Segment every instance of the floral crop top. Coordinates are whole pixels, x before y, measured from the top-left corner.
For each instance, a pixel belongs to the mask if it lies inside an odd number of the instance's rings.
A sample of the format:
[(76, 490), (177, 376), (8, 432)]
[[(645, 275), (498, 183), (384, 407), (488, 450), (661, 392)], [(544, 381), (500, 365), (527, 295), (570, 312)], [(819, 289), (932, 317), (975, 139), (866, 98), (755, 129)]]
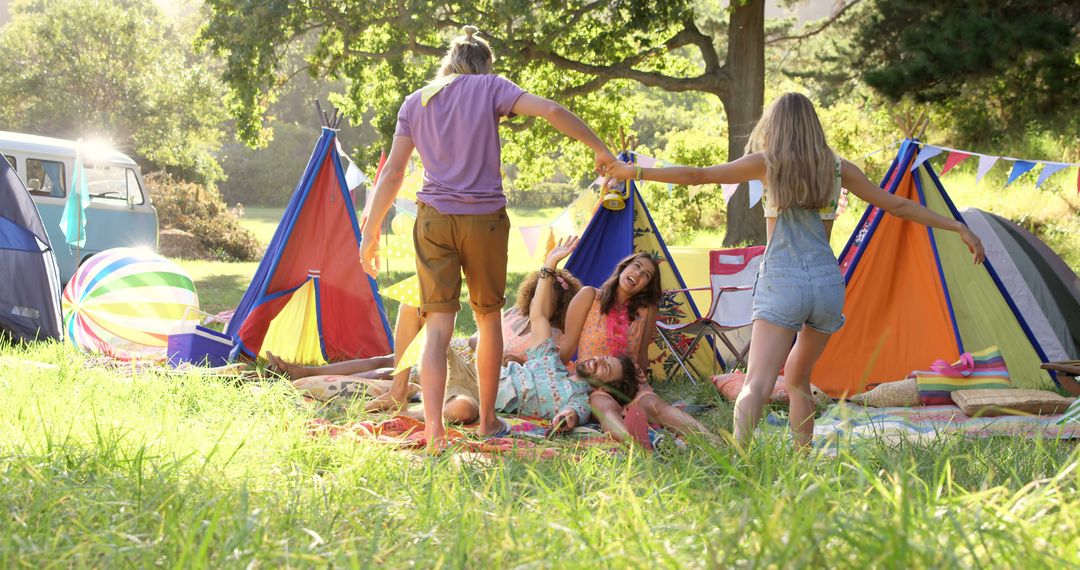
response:
[[(830, 195), (829, 204), (819, 210), (820, 220), (833, 220), (836, 218), (841, 190), (841, 159), (835, 156), (835, 181)], [(764, 217), (769, 218), (774, 218), (778, 216), (778, 209), (774, 206), (770, 205), (767, 199), (768, 195), (766, 188), (761, 198), (764, 211)]]

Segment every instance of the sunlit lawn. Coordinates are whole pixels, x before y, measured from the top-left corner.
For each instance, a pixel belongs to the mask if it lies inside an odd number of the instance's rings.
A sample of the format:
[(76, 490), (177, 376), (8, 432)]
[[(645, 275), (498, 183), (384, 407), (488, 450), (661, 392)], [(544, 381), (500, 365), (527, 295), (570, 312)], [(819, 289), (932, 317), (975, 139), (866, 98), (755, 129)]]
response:
[[(785, 437), (766, 437), (745, 453), (699, 442), (648, 456), (630, 449), (612, 455), (598, 451), (552, 460), (487, 459), (460, 454), (427, 457), (368, 442), (309, 435), (305, 423), (316, 417), (342, 422), (368, 418), (357, 407), (303, 403), (285, 382), (255, 383), (165, 371), (87, 367), (84, 355), (66, 345), (40, 344), (25, 348), (0, 347), (0, 431), (0, 510), (0, 564), (4, 567), (201, 567), (702, 568), (752, 567), (935, 568), (955, 567), (1064, 568), (1080, 565), (1080, 456), (1074, 443), (1016, 439), (867, 442), (834, 459), (793, 454)], [(707, 390), (697, 392), (698, 402), (717, 406), (702, 419), (718, 432), (730, 426), (731, 408)]]
[[(745, 567), (942, 568), (949, 567), (1060, 568), (1080, 566), (1080, 454), (1075, 443), (1010, 438), (886, 443), (870, 440), (833, 458), (794, 455), (785, 436), (764, 437), (746, 453), (697, 441), (649, 456), (629, 449), (613, 454), (593, 452), (552, 461), (480, 458), (459, 454), (427, 457), (368, 442), (310, 435), (305, 424), (315, 417), (341, 422), (370, 418), (355, 406), (304, 403), (285, 382), (246, 382), (150, 369), (89, 367), (85, 356), (67, 345), (39, 344), (22, 348), (0, 345), (0, 510), (0, 564), (4, 567), (261, 567), (646, 568)], [(1011, 217), (1022, 212), (1054, 228), (1050, 242), (1076, 267), (1080, 254), (1076, 198), (1017, 189), (994, 194), (944, 180), (958, 206), (979, 205)], [(196, 281), (204, 309), (214, 312), (235, 307), (257, 263), (180, 262)], [(731, 408), (708, 386), (661, 387), (662, 393), (712, 406), (702, 420), (719, 433), (731, 427)], [(517, 233), (511, 244), (510, 297), (523, 274), (535, 267)], [(268, 241), (281, 212), (250, 208), (244, 224)], [(410, 258), (392, 258), (380, 283), (391, 284), (412, 274)], [(719, 247), (720, 233), (716, 229), (670, 241), (705, 248)], [(516, 225), (537, 225), (557, 215), (560, 209), (512, 213)], [(833, 246), (841, 247), (860, 213), (852, 209), (838, 221)], [(457, 327), (463, 335), (476, 328), (466, 310)], [(407, 239), (391, 235), (390, 248), (408, 249)]]

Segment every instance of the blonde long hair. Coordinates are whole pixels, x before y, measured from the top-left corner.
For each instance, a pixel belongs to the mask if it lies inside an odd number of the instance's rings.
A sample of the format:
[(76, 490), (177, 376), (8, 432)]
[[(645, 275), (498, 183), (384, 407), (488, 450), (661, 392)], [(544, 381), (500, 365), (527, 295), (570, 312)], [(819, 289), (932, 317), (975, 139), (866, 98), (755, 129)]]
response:
[(775, 100), (765, 112), (753, 130), (746, 147), (746, 153), (763, 152), (766, 160), (766, 191), (769, 202), (780, 210), (796, 207), (807, 209), (819, 209), (828, 206), (835, 181), (835, 154), (828, 144), (821, 124), (811, 101), (803, 95), (796, 93), (786, 93)]
[(492, 73), (493, 53), (486, 40), (476, 36), (478, 30), (475, 26), (467, 25), (462, 27), (462, 35), (453, 39), (446, 54), (442, 59), (438, 73), (438, 77), (444, 77), (451, 74), (464, 74), (479, 75)]

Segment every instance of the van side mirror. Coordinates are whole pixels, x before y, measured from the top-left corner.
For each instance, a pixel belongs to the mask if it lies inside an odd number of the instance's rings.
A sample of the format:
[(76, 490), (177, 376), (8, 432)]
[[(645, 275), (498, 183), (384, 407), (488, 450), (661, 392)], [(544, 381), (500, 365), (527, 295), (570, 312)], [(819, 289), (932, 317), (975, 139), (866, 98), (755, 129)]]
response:
[(130, 192), (128, 192), (126, 196), (126, 201), (129, 208), (130, 209), (134, 209), (135, 205), (135, 196)]

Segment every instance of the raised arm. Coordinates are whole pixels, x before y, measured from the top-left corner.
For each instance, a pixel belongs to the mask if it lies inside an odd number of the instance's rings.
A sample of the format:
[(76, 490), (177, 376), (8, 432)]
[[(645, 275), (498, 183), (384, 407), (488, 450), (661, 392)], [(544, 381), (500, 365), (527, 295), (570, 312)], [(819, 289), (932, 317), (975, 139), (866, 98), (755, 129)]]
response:
[(842, 186), (863, 200), (881, 208), (887, 212), (900, 218), (936, 228), (957, 232), (972, 253), (974, 263), (981, 263), (986, 256), (980, 239), (962, 222), (938, 214), (916, 202), (899, 197), (883, 190), (867, 178), (865, 174), (853, 164), (844, 159), (841, 170)]
[(571, 301), (568, 307), (564, 325), (564, 333), (563, 342), (560, 348), (560, 359), (565, 363), (570, 362), (577, 350), (579, 341), (589, 312), (596, 297), (597, 291), (594, 287), (582, 287)]
[(706, 167), (693, 167), (679, 166), (659, 168), (643, 168), (618, 162), (614, 163), (608, 167), (607, 176), (623, 180), (640, 178), (646, 180), (685, 185), (718, 184), (739, 183), (756, 179), (764, 179), (766, 174), (766, 165), (763, 153), (753, 153), (728, 163)]
[(554, 249), (548, 254), (540, 271), (539, 277), (530, 306), (529, 316), (530, 320), (530, 335), (528, 344), (529, 348), (535, 348), (551, 337), (550, 308), (555, 271), (559, 263), (573, 252), (578, 242), (578, 236), (572, 236), (568, 238), (561, 239)]
[(573, 113), (558, 103), (529, 93), (525, 93), (518, 97), (512, 109), (513, 114), (539, 117), (544, 119), (560, 132), (569, 137), (586, 144), (595, 154), (595, 164), (598, 172), (605, 166), (618, 161), (603, 142), (588, 125)]
[(393, 141), (390, 153), (375, 185), (370, 191), (374, 193), (371, 209), (363, 229), (361, 248), (361, 255), (363, 266), (366, 272), (373, 276), (378, 273), (380, 266), (378, 254), (378, 229), (400, 190), (408, 161), (414, 149), (412, 138), (407, 136), (396, 136)]

